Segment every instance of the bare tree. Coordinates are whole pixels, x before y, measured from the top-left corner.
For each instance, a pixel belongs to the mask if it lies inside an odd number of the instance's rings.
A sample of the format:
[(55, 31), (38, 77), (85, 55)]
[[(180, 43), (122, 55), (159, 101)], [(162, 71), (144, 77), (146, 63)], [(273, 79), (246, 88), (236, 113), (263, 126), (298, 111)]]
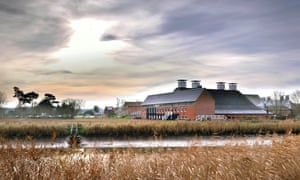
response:
[(292, 103), (299, 104), (300, 104), (300, 90), (296, 90), (296, 91), (292, 93), (291, 98), (291, 100), (294, 102)]
[(80, 110), (84, 103), (84, 101), (79, 99), (66, 99), (62, 101), (62, 106), (61, 104), (60, 110), (64, 117), (67, 118), (74, 118), (74, 117)]
[(291, 97), (292, 103), (293, 101), (292, 109), (293, 115), (298, 119), (300, 115), (300, 90), (296, 90), (296, 91), (292, 93)]
[(274, 91), (273, 94), (272, 107), (270, 109), (274, 115), (278, 116), (276, 117), (280, 117), (284, 114), (282, 114), (284, 107), (284, 93), (280, 91)]
[(2, 92), (0, 90), (0, 108), (2, 105), (3, 104), (6, 102), (6, 95)]

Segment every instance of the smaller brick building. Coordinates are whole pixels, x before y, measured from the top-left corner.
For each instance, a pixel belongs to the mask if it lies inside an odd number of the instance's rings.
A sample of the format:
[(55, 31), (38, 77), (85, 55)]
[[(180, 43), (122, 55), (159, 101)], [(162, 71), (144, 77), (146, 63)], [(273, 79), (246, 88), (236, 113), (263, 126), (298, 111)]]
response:
[(104, 110), (104, 116), (108, 117), (115, 116), (116, 115), (114, 107), (110, 106), (106, 106)]
[(130, 116), (135, 119), (140, 119), (142, 116), (143, 107), (141, 106), (142, 102), (138, 101), (134, 102), (130, 102), (126, 101), (123, 106), (122, 109), (124, 115)]

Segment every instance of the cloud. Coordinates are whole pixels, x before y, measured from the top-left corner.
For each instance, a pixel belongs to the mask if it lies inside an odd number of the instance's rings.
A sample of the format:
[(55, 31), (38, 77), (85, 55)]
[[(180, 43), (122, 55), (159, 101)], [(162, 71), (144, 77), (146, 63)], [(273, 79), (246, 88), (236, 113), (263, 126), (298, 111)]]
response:
[(101, 38), (100, 40), (102, 41), (106, 41), (117, 40), (118, 38), (118, 37), (112, 34), (104, 34)]
[[(161, 1), (155, 0), (151, 1), (125, 0), (96, 1), (92, 0), (80, 1), (67, 0), (59, 1), (48, 1), (30, 0), (26, 1), (4, 0), (0, 2), (0, 21), (1, 55), (0, 60), (1, 66), (4, 70), (0, 71), (0, 84), (2, 88), (11, 90), (11, 86), (16, 85), (28, 88), (32, 87), (58, 92), (62, 97), (68, 95), (100, 99), (135, 93), (148, 90), (152, 87), (172, 83), (178, 78), (197, 79), (210, 82), (221, 81), (234, 81), (250, 88), (255, 85), (262, 87), (277, 87), (288, 86), (299, 87), (300, 81), (298, 77), (300, 38), (300, 26), (298, 22), (300, 2), (295, 1), (267, 0), (240, 1), (240, 0), (214, 2), (202, 0), (175, 1), (171, 0)], [(113, 24), (103, 32), (96, 32), (96, 38), (94, 44), (85, 41), (78, 45), (76, 52), (70, 50), (70, 43), (75, 32), (70, 23), (82, 19), (95, 19), (99, 22)]]
[(72, 74), (72, 72), (68, 70), (35, 70), (33, 71), (28, 71), (30, 72), (37, 75), (43, 75), (47, 76), (51, 75), (64, 74)]
[[(1, 7), (0, 11), (1, 15), (0, 20), (3, 27), (0, 31), (0, 35), (3, 43), (7, 46), (17, 49), (20, 51), (31, 52), (36, 53), (53, 51), (58, 49), (68, 42), (70, 36), (72, 32), (68, 26), (68, 21), (64, 17), (60, 17), (55, 14), (48, 17), (47, 15), (49, 11), (55, 13), (55, 8), (48, 7), (40, 1), (29, 1), (28, 3), (16, 1), (5, 1), (1, 3)], [(43, 9), (46, 11), (39, 11)]]

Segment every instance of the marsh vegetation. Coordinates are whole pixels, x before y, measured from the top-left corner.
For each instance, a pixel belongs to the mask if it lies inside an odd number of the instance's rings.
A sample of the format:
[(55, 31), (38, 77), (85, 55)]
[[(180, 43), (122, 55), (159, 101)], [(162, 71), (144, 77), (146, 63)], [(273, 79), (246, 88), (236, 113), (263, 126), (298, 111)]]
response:
[(24, 146), (19, 143), (16, 147), (12, 147), (9, 142), (2, 138), (0, 144), (7, 144), (6, 148), (0, 148), (0, 167), (1, 178), (6, 179), (244, 179), (245, 177), (251, 179), (300, 179), (300, 170), (299, 166), (300, 162), (300, 136), (285, 136), (281, 142), (273, 142), (272, 146), (265, 146), (255, 145), (251, 147), (242, 145), (236, 146), (229, 145), (215, 148), (211, 147), (198, 147), (176, 148), (169, 149), (163, 148), (133, 149), (113, 149), (108, 151), (100, 150), (70, 149), (51, 149), (35, 148), (34, 141)]
[(0, 136), (7, 138), (23, 138), (30, 136), (37, 138), (66, 137), (65, 136), (69, 135), (71, 124), (78, 124), (79, 128), (79, 134), (86, 137), (110, 137), (114, 138), (133, 137), (151, 137), (155, 136), (159, 137), (182, 136), (234, 136), (255, 135), (278, 134), (298, 134), (300, 131), (300, 122), (291, 120), (279, 121), (259, 121), (251, 122), (229, 121), (207, 121), (203, 122), (185, 121), (160, 121), (138, 120), (89, 120), (85, 119), (69, 120), (18, 120), (7, 119), (0, 121)]

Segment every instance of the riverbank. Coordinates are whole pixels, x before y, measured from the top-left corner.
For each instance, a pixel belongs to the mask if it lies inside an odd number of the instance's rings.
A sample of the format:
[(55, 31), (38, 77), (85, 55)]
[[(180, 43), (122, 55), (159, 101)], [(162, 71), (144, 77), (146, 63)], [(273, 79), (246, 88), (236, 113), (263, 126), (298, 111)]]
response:
[(68, 136), (70, 133), (70, 128), (72, 124), (78, 125), (79, 135), (86, 137), (104, 137), (119, 138), (142, 137), (146, 138), (149, 137), (198, 136), (239, 136), (277, 134), (281, 135), (284, 134), (299, 134), (300, 130), (300, 122), (291, 120), (279, 121), (257, 121), (251, 122), (229, 121), (207, 121), (203, 122), (187, 121), (160, 121), (138, 120), (88, 120), (84, 119), (70, 120), (32, 120), (24, 119), (12, 120), (8, 119), (6, 120), (0, 120), (0, 136), (8, 139), (15, 138), (54, 138), (60, 138)]

